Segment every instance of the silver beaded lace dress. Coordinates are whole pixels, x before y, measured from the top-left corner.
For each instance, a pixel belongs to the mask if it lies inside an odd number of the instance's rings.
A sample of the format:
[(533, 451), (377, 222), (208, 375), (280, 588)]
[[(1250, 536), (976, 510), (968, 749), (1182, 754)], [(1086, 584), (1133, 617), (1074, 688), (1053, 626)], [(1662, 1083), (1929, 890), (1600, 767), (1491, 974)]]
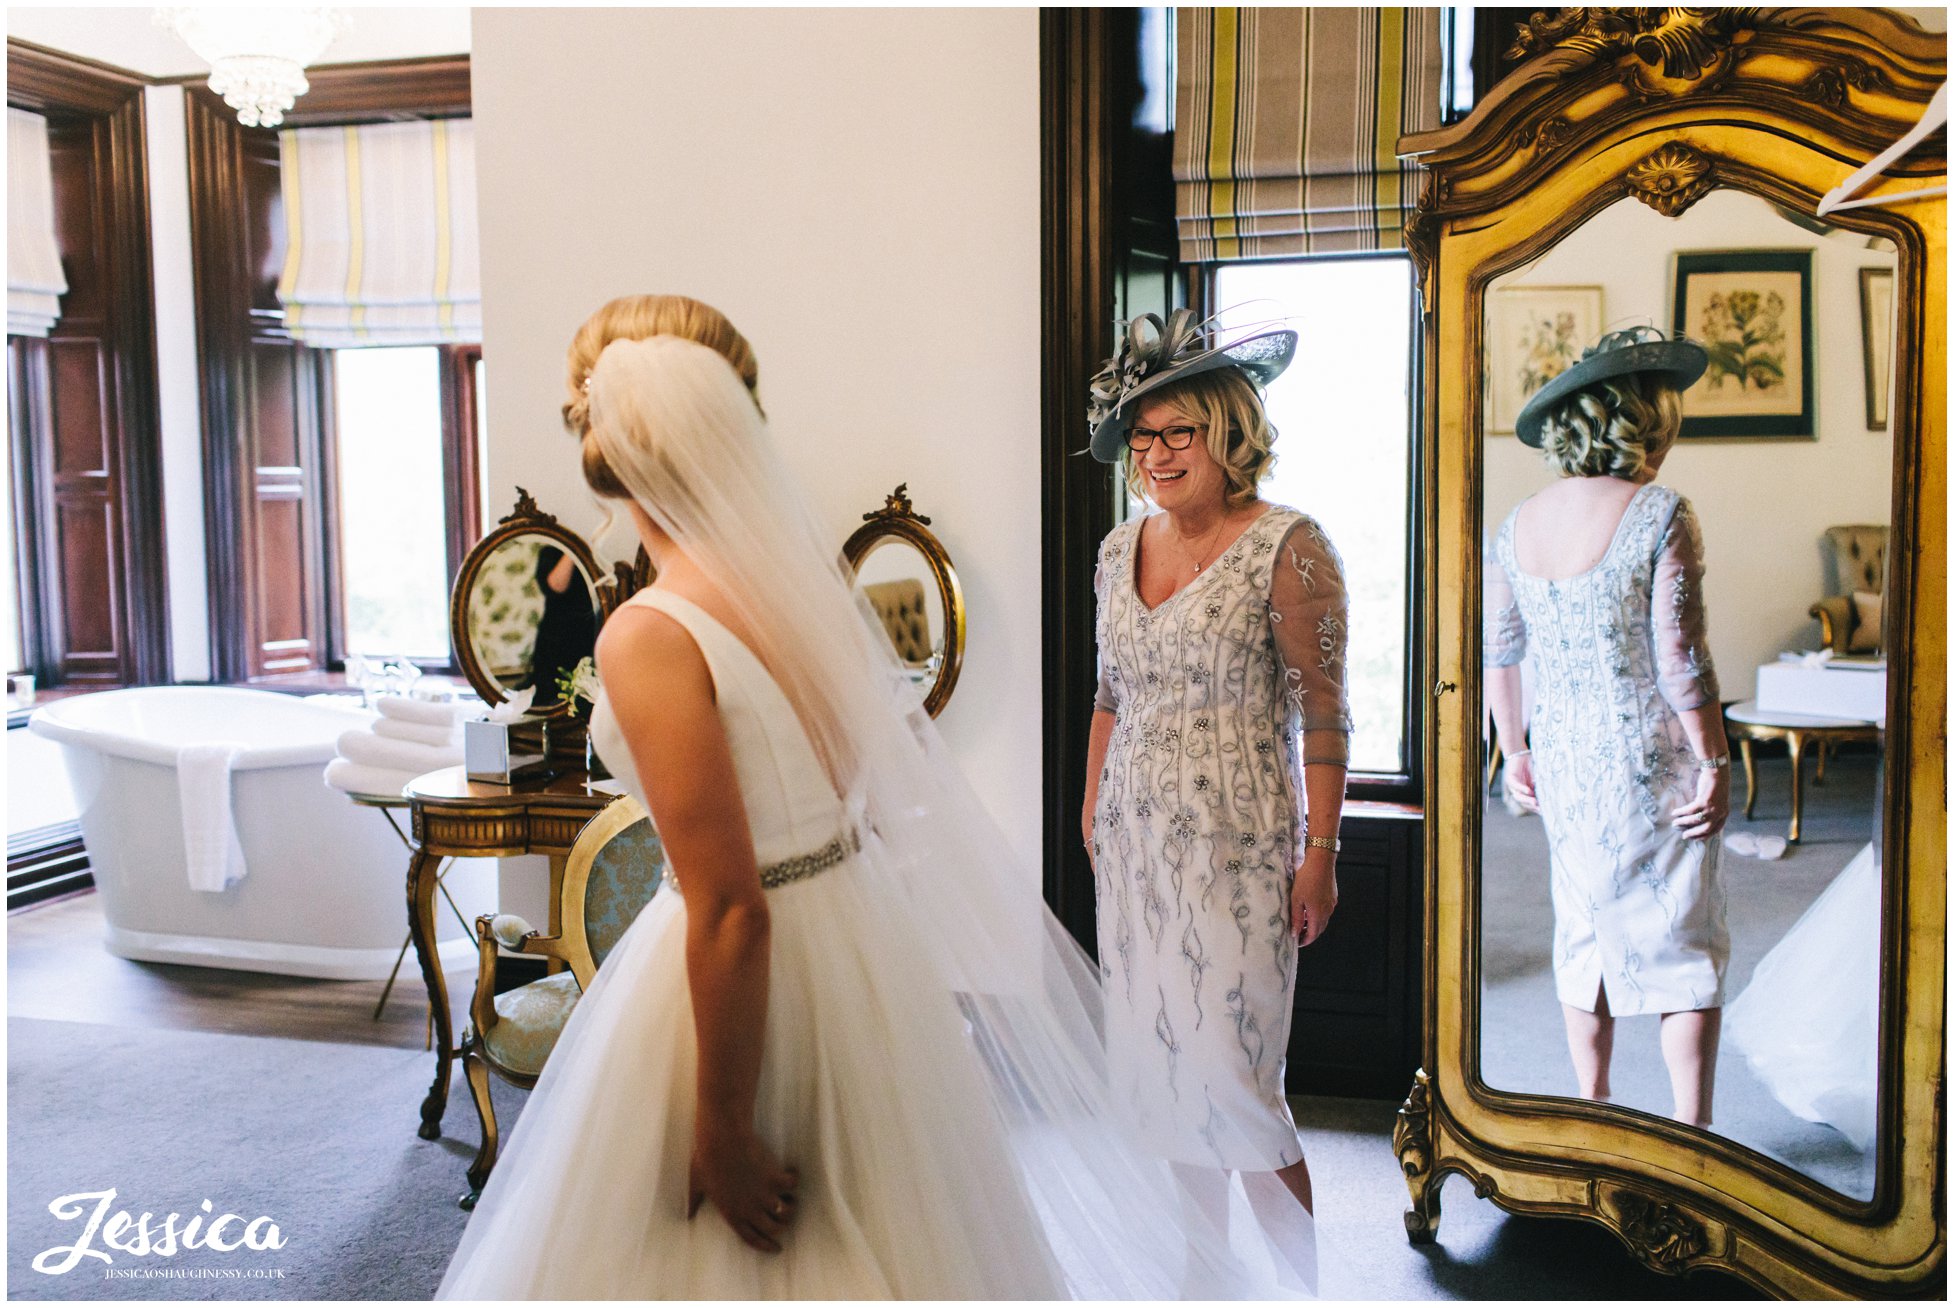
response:
[(1586, 572), (1553, 581), (1522, 572), (1513, 549), (1517, 507), (1498, 530), (1486, 567), (1485, 664), (1491, 668), (1533, 661), (1535, 701), (1529, 733), (1535, 785), (1550, 851), (1550, 882), (1555, 924), (1552, 959), (1560, 1001), (1593, 1012), (1601, 994), (1615, 1017), (1720, 1007), (1729, 953), (1724, 891), (1718, 876), (1721, 837), (1690, 841), (1677, 832), (1670, 814), (1694, 795), (1699, 774), (1679, 713), (1720, 702), (1707, 640), (1702, 537), (1687, 499), (1653, 482), (1636, 490), (1602, 559)]
[(1100, 685), (1096, 708), (1116, 714), (1097, 794), (1092, 843), (1097, 880), (1099, 957), (1106, 976), (1108, 1062), (1114, 1086), (1143, 1145), (1167, 1159), (1249, 1172), (1274, 1171), (1303, 1157), (1283, 1089), (1295, 976), (1296, 940), (1290, 926), (1290, 894), (1303, 840), (1301, 766), (1306, 762), (1346, 763), (1350, 725), (1345, 682), (1348, 598), (1337, 553), (1316, 522), (1290, 508), (1272, 507), (1256, 519), (1212, 565), (1151, 610), (1138, 597), (1135, 552), (1142, 519), (1121, 524), (1102, 543), (1097, 580)]

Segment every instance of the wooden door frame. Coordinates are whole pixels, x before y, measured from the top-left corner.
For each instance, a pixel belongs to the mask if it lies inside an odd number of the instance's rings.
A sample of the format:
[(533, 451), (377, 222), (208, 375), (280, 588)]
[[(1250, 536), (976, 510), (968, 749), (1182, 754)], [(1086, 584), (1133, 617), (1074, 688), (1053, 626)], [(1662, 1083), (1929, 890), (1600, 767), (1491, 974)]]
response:
[[(88, 119), (94, 132), (99, 177), (95, 197), (105, 208), (95, 216), (106, 264), (105, 279), (111, 289), (107, 407), (116, 426), (117, 527), (121, 545), (120, 649), (123, 684), (156, 684), (171, 680), (168, 589), (157, 386), (144, 79), (105, 65), (11, 39), (7, 43), (7, 104), (44, 115)], [(34, 586), (19, 587), (24, 620), (22, 645), (37, 644), (35, 659), (51, 658), (51, 636), (47, 629), (45, 540), (17, 525), (16, 531), (32, 552), (19, 554), (17, 564), (34, 568)], [(44, 469), (34, 469), (34, 482), (23, 489), (38, 494)], [(56, 668), (36, 667), (43, 676)]]

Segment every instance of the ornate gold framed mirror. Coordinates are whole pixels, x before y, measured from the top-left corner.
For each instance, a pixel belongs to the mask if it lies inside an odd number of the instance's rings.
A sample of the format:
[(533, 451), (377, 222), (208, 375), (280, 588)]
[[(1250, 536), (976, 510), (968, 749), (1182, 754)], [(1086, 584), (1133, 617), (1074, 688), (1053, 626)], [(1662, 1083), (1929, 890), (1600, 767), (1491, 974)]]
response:
[[(1425, 332), (1426, 641), (1434, 680), (1426, 746), (1428, 846), (1425, 1064), (1401, 1112), (1394, 1142), (1412, 1197), (1404, 1220), (1414, 1241), (1437, 1239), (1441, 1183), (1455, 1173), (1506, 1210), (1599, 1221), (1657, 1270), (1721, 1269), (1781, 1295), (1887, 1295), (1932, 1287), (1944, 1274), (1946, 250), (1944, 196), (1895, 200), (1816, 216), (1820, 198), (1918, 122), (1945, 75), (1945, 38), (1880, 9), (1584, 9), (1534, 18), (1515, 51), (1526, 58), (1461, 124), (1399, 142), (1430, 171), (1407, 236), (1420, 270)], [(1509, 432), (1519, 404), (1603, 332), (1633, 324), (1683, 331), (1709, 345), (1710, 371), (1682, 400), (1682, 427), (1658, 478), (1690, 501), (1704, 542), (1708, 632), (1731, 738), (1766, 741), (1791, 711), (1771, 690), (1797, 677), (1884, 675), (1854, 684), (1857, 708), (1804, 704), (1824, 785), (1800, 791), (1800, 747), (1754, 770), (1751, 821), (1736, 779), (1730, 832), (1753, 836), (1748, 855), (1726, 834), (1713, 865), (1728, 916), (1714, 983), (1693, 1002), (1606, 1010), (1608, 981), (1590, 1010), (1567, 997), (1575, 948), (1554, 934), (1569, 865), (1559, 828), (1506, 802), (1487, 723), (1486, 554), (1550, 474)], [(1747, 1044), (1695, 1044), (1714, 1080), (1693, 1125), (1676, 1119), (1685, 1093), (1662, 1027), (1674, 1013), (1714, 1014), (1726, 1029), (1784, 988), (1781, 962), (1847, 905), (1864, 951), (1825, 976), (1864, 1012), (1855, 1117), (1823, 1095), (1799, 1097), (1771, 1068), (1787, 1052), (1747, 1025)], [(1935, 135), (1870, 186), (1874, 199), (1945, 184), (1945, 135)], [(1680, 928), (1622, 928), (1612, 967), (1632, 990)], [(1616, 1078), (1603, 1090), (1581, 1065), (1580, 1012), (1606, 1018)], [(1822, 669), (1820, 613), (1859, 628), (1860, 654)], [(1640, 866), (1608, 874), (1648, 878), (1656, 901), (1676, 887)], [(1571, 569), (1537, 576), (1542, 589), (1572, 586), (1586, 575)], [(1862, 294), (1890, 278), (1890, 302)], [(1864, 381), (1891, 367), (1883, 396)]]
[(856, 575), (858, 585), (883, 624), (898, 655), (918, 685), (927, 687), (924, 704), (932, 717), (939, 715), (958, 682), (965, 639), (966, 617), (960, 581), (946, 549), (929, 528), (930, 519), (915, 512), (904, 483), (888, 496), (883, 508), (863, 514), (864, 522), (845, 542), (842, 556)]
[(451, 598), (450, 629), (455, 656), (468, 683), (490, 705), (500, 704), (522, 690), (535, 688), (531, 713), (559, 717), (569, 710), (558, 689), (558, 678), (594, 652), (595, 638), (605, 612), (599, 581), (603, 577), (585, 540), (539, 508), (527, 491), (518, 487), (515, 508), (464, 557)]

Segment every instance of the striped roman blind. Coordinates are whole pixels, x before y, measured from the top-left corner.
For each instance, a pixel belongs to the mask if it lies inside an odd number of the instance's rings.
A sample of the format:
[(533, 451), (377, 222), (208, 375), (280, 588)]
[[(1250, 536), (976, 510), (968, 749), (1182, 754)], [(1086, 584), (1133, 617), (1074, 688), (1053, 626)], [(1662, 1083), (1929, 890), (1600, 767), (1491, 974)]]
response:
[(1438, 8), (1269, 7), (1177, 8), (1177, 96), (1174, 156), (1181, 258), (1199, 262), (1403, 248), (1402, 225), (1416, 199), (1415, 167), (1395, 157), (1400, 134), (1438, 126), (1441, 66)]
[(278, 289), (289, 332), (308, 346), (335, 347), (479, 342), (481, 335), (479, 249), (473, 120), (447, 119), (341, 127), (290, 129), (280, 132), (282, 185), (288, 250)]
[(59, 297), (68, 290), (56, 237), (50, 141), (46, 118), (9, 106), (7, 173), (9, 220), (7, 272), (9, 335), (47, 337), (60, 315)]

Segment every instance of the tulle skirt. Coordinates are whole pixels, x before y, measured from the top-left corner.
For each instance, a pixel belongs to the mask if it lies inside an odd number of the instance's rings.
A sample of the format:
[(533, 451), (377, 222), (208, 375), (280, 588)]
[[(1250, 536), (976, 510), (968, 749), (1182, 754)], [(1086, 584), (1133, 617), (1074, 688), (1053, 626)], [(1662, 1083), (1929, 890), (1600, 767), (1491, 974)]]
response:
[[(1097, 1122), (1003, 1122), (982, 1078), (1009, 1074), (973, 1044), (960, 1004), (904, 928), (905, 909), (870, 894), (855, 860), (769, 893), (772, 952), (756, 1130), (800, 1177), (798, 1213), (778, 1255), (745, 1246), (710, 1204), (686, 1219), (696, 1088), (696, 1046), (685, 958), (685, 901), (668, 886), (657, 894), (607, 958), (560, 1039), (481, 1196), (437, 1297), (472, 1299), (767, 1299), (1173, 1297), (1186, 1284), (1189, 1236), (1177, 1214), (1133, 1191), (1132, 1160)], [(1195, 1280), (1197, 1288), (1273, 1294), (1302, 1290), (1301, 1277), (1268, 1261), (1253, 1277)], [(1298, 1209), (1282, 1241), (1315, 1256), (1307, 1220)], [(1242, 1243), (1265, 1250), (1275, 1235), (1253, 1232)]]
[(1788, 1110), (1805, 1120), (1832, 1125), (1862, 1151), (1871, 1148), (1875, 1134), (1880, 926), (1880, 872), (1870, 843), (1849, 862), (1757, 966), (1745, 991), (1726, 1009), (1724, 1038), (1745, 1057), (1753, 1073)]

